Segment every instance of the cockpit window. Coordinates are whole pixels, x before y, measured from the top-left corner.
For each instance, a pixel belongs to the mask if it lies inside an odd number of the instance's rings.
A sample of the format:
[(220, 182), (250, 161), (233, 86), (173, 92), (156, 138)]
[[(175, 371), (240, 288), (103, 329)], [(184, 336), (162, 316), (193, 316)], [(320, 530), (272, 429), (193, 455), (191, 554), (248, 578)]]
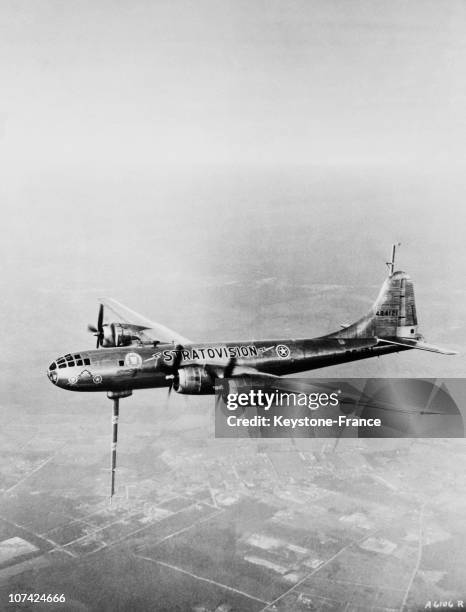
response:
[(90, 365), (91, 363), (89, 358), (83, 358), (80, 354), (72, 355), (69, 354), (64, 357), (61, 357), (54, 362), (52, 364), (49, 368), (51, 370), (58, 368), (73, 367), (75, 366)]

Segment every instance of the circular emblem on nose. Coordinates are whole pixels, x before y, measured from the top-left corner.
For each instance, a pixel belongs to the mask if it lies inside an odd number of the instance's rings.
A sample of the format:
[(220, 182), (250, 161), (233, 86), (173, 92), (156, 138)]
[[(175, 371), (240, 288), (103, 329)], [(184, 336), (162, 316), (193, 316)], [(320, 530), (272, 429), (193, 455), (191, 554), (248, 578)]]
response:
[(284, 359), (289, 357), (291, 353), (289, 347), (283, 344), (278, 344), (275, 349), (278, 357)]
[(142, 364), (142, 359), (140, 355), (138, 353), (130, 352), (125, 357), (125, 366), (131, 368), (140, 367)]
[(77, 378), (76, 376), (72, 376), (68, 378), (68, 380), (69, 384), (73, 385), (77, 383)]
[(93, 377), (93, 382), (96, 384), (100, 384), (102, 381), (102, 377), (101, 375), (97, 375)]

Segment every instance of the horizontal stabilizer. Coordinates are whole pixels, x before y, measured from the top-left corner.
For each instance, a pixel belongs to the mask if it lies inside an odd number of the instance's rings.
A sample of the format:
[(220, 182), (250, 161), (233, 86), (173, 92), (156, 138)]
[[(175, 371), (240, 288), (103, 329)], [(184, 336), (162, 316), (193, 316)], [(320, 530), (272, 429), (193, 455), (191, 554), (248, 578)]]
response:
[(420, 341), (408, 340), (389, 340), (389, 339), (378, 339), (378, 344), (388, 344), (397, 345), (408, 348), (421, 350), (448, 355), (455, 355), (459, 353), (451, 350), (438, 347)]

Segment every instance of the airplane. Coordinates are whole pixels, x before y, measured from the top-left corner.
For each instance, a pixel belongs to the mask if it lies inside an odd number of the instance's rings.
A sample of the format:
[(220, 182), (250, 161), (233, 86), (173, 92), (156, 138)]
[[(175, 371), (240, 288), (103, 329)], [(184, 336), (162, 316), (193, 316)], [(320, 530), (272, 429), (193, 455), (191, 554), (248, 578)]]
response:
[[(118, 430), (119, 400), (129, 396), (138, 389), (167, 387), (169, 395), (173, 391), (183, 394), (215, 394), (219, 389), (219, 381), (250, 380), (259, 381), (343, 363), (414, 349), (450, 355), (457, 352), (427, 344), (418, 330), (413, 282), (407, 273), (395, 270), (396, 245), (392, 245), (391, 261), (386, 263), (389, 272), (375, 301), (369, 311), (355, 323), (342, 325), (339, 331), (311, 339), (284, 339), (256, 341), (196, 343), (160, 324), (155, 323), (110, 298), (101, 298), (96, 327), (88, 325), (88, 330), (96, 336), (96, 349), (67, 354), (50, 363), (47, 374), (52, 383), (62, 389), (83, 392), (105, 392), (113, 402), (111, 461), (111, 499), (115, 491), (116, 452)], [(119, 319), (104, 324), (104, 309), (111, 311)]]

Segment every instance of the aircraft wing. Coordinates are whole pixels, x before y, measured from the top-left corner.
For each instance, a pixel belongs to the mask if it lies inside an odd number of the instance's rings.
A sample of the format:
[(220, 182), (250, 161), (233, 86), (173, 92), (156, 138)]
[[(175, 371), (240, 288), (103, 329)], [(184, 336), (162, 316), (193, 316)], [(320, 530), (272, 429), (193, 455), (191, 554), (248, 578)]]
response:
[(408, 340), (396, 341), (385, 339), (379, 339), (378, 342), (380, 344), (388, 344), (397, 345), (408, 348), (421, 350), (448, 355), (454, 355), (458, 354), (457, 352), (452, 350), (438, 347), (420, 341), (412, 340)]
[(188, 344), (193, 342), (167, 327), (158, 323), (154, 322), (122, 304), (112, 298), (99, 298), (99, 302), (106, 308), (115, 314), (122, 322), (143, 327), (144, 329), (144, 335), (155, 341), (168, 342), (172, 342), (176, 344)]
[(258, 380), (262, 379), (266, 380), (275, 379), (281, 380), (281, 378), (277, 375), (260, 372), (253, 367), (245, 366), (235, 366), (231, 375), (229, 376), (232, 378), (241, 376), (252, 377)]

